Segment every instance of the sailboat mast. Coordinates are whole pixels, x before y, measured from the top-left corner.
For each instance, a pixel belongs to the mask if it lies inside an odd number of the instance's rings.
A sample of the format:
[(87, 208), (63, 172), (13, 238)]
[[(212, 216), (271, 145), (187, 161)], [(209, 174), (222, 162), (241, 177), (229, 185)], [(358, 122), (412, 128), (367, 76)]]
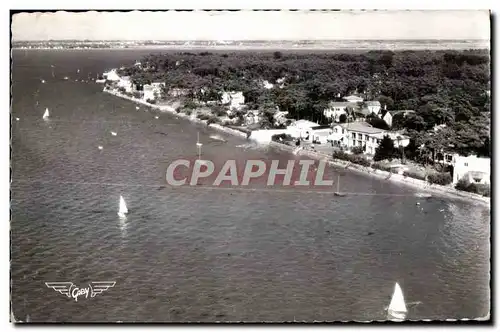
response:
[(199, 132), (197, 132), (197, 140), (198, 156), (199, 161), (201, 158), (201, 145), (198, 143), (200, 143), (199, 140)]

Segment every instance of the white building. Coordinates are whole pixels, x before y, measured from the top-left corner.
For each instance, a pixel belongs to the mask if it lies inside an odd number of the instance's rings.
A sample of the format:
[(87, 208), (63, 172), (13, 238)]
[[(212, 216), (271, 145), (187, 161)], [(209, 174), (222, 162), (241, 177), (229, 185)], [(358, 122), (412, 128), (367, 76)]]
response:
[(288, 114), (288, 112), (277, 111), (273, 116), (275, 126), (276, 125), (285, 125), (288, 120), (287, 116)]
[(381, 109), (381, 105), (379, 101), (367, 101), (365, 104), (367, 109), (371, 112), (369, 113), (373, 113), (378, 116)]
[(410, 140), (409, 137), (396, 133), (387, 131), (373, 127), (367, 123), (361, 122), (352, 122), (354, 123), (340, 124), (333, 125), (333, 131), (328, 139), (335, 145), (350, 149), (357, 146), (365, 148), (365, 153), (373, 155), (375, 154), (375, 150), (385, 135), (387, 135), (394, 141), (394, 145), (396, 148), (400, 146), (405, 147), (409, 144)]
[(454, 166), (453, 171), (453, 184), (456, 184), (459, 180), (464, 179), (470, 183), (486, 184), (490, 184), (491, 180), (491, 158), (483, 158), (475, 156), (459, 156), (457, 153), (453, 158), (452, 165)]
[(131, 93), (133, 90), (133, 85), (131, 79), (130, 81), (130, 77), (126, 76), (127, 77), (120, 77), (119, 81), (117, 83), (117, 87), (120, 88), (124, 88), (126, 92)]
[(400, 114), (405, 117), (414, 112), (413, 110), (404, 110), (386, 111), (385, 110), (380, 113), (382, 117), (381, 118), (386, 122), (389, 127), (392, 127), (393, 119), (395, 115)]
[(344, 114), (347, 115), (347, 108), (350, 107), (354, 108), (357, 107), (357, 103), (347, 102), (331, 102), (328, 104), (328, 108), (323, 111), (323, 113), (325, 117), (330, 119), (334, 122), (339, 122), (340, 116)]
[(113, 69), (108, 72), (103, 73), (103, 77), (107, 80), (112, 81), (118, 81), (120, 80), (120, 76), (117, 74), (116, 69)]
[(271, 83), (266, 80), (265, 80), (261, 82), (263, 83), (262, 84), (265, 89), (272, 89), (274, 86), (275, 85)]
[(143, 88), (144, 93), (143, 95), (143, 99), (147, 101), (148, 100), (156, 100), (161, 94), (162, 88), (165, 84), (166, 83), (162, 83), (156, 82), (158, 83), (153, 83), (149, 85), (144, 85)]
[(326, 144), (328, 143), (328, 139), (333, 132), (333, 131), (331, 127), (325, 128), (315, 128), (313, 127), (311, 132), (310, 139), (311, 142), (317, 144)]
[(363, 102), (364, 99), (358, 96), (354, 95), (351, 95), (341, 98), (345, 100), (348, 102), (352, 103)]
[(229, 104), (230, 108), (234, 108), (238, 109), (242, 107), (245, 103), (245, 99), (242, 92), (223, 92), (221, 100), (222, 100), (222, 104)]
[(257, 110), (251, 110), (253, 111), (248, 111), (245, 115), (245, 124), (248, 126), (259, 123), (261, 120), (260, 112)]
[(170, 90), (169, 88), (168, 94), (173, 97), (185, 96), (189, 94), (189, 89), (175, 88), (171, 88)]
[(377, 138), (381, 141), (385, 135), (389, 136), (394, 142), (394, 146), (395, 148), (404, 147), (408, 146), (410, 142), (410, 138), (407, 136), (393, 132), (386, 132), (385, 130), (385, 132), (378, 134), (373, 135), (373, 137)]
[(311, 121), (305, 120), (299, 120), (294, 122), (289, 126), (287, 128), (288, 133), (293, 137), (298, 138), (306, 138), (307, 136), (311, 136), (312, 128), (317, 126), (318, 128), (319, 124)]

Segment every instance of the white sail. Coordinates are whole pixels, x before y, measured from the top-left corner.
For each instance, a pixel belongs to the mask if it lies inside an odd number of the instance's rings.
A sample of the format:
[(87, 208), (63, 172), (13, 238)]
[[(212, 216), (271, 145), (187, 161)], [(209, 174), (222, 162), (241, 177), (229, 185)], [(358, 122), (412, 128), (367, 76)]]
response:
[(125, 201), (122, 196), (120, 196), (119, 209), (118, 215), (121, 216), (125, 216), (128, 212), (128, 210)]
[(199, 160), (195, 161), (201, 165), (206, 165), (207, 163), (206, 161), (201, 159), (201, 148), (203, 144), (199, 142), (199, 131), (197, 134), (197, 141), (196, 145), (198, 149), (198, 159)]
[[(196, 146), (200, 148), (201, 148), (202, 144), (201, 142), (200, 144), (199, 135), (199, 131), (197, 134), (197, 141)], [(201, 152), (200, 153), (201, 155)]]
[(49, 116), (49, 110), (47, 107), (43, 116), (43, 118), (48, 118)]
[(390, 304), (388, 308), (388, 313), (395, 318), (400, 319), (404, 319), (406, 315), (407, 310), (404, 298), (403, 293), (398, 283), (396, 283), (393, 295)]

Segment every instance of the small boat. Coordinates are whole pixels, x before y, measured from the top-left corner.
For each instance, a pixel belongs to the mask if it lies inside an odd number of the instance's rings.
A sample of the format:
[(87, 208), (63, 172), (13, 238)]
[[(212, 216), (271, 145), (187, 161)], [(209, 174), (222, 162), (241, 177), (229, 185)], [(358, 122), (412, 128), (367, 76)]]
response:
[(136, 110), (139, 110), (139, 108), (140, 107), (136, 106)]
[(42, 79), (41, 78), (41, 83), (45, 83), (46, 81)]
[(432, 198), (432, 195), (427, 193), (416, 193), (415, 196), (421, 198)]
[(98, 146), (98, 149), (101, 150), (103, 149), (103, 146)]
[(43, 118), (46, 119), (49, 117), (49, 110), (47, 107), (43, 115)]
[(337, 184), (337, 190), (338, 191), (334, 192), (334, 196), (336, 196), (343, 197), (347, 195), (346, 193), (342, 192), (340, 192), (340, 175), (338, 175)]
[(15, 118), (17, 122), (18, 121), (21, 119), (17, 117)]
[(64, 80), (68, 80), (69, 79), (66, 75), (64, 78)]
[(396, 283), (395, 286), (392, 298), (389, 306), (387, 310), (388, 310), (388, 315), (394, 320), (403, 320), (406, 318), (407, 310), (402, 290), (398, 283)]
[(111, 134), (114, 136), (117, 136), (117, 133), (112, 131), (111, 130)]
[(119, 209), (118, 215), (121, 217), (125, 217), (128, 212), (128, 210), (125, 201), (122, 196), (120, 196)]
[(159, 117), (157, 116), (155, 116), (155, 119), (159, 119)]

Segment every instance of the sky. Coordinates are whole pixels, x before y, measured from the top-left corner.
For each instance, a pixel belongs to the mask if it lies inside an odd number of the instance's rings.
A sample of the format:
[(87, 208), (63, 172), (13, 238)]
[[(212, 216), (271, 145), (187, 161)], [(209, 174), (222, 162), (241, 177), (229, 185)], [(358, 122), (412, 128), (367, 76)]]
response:
[(422, 11), (408, 10), (406, 11), (351, 11), (329, 12), (254, 12), (250, 11), (230, 12), (177, 12), (173, 11), (161, 12), (95, 12), (18, 13), (12, 17), (12, 37), (14, 41), (31, 40), (62, 40), (66, 39), (113, 40), (287, 40), (398, 39), (490, 39), (490, 13), (485, 10), (462, 10)]

